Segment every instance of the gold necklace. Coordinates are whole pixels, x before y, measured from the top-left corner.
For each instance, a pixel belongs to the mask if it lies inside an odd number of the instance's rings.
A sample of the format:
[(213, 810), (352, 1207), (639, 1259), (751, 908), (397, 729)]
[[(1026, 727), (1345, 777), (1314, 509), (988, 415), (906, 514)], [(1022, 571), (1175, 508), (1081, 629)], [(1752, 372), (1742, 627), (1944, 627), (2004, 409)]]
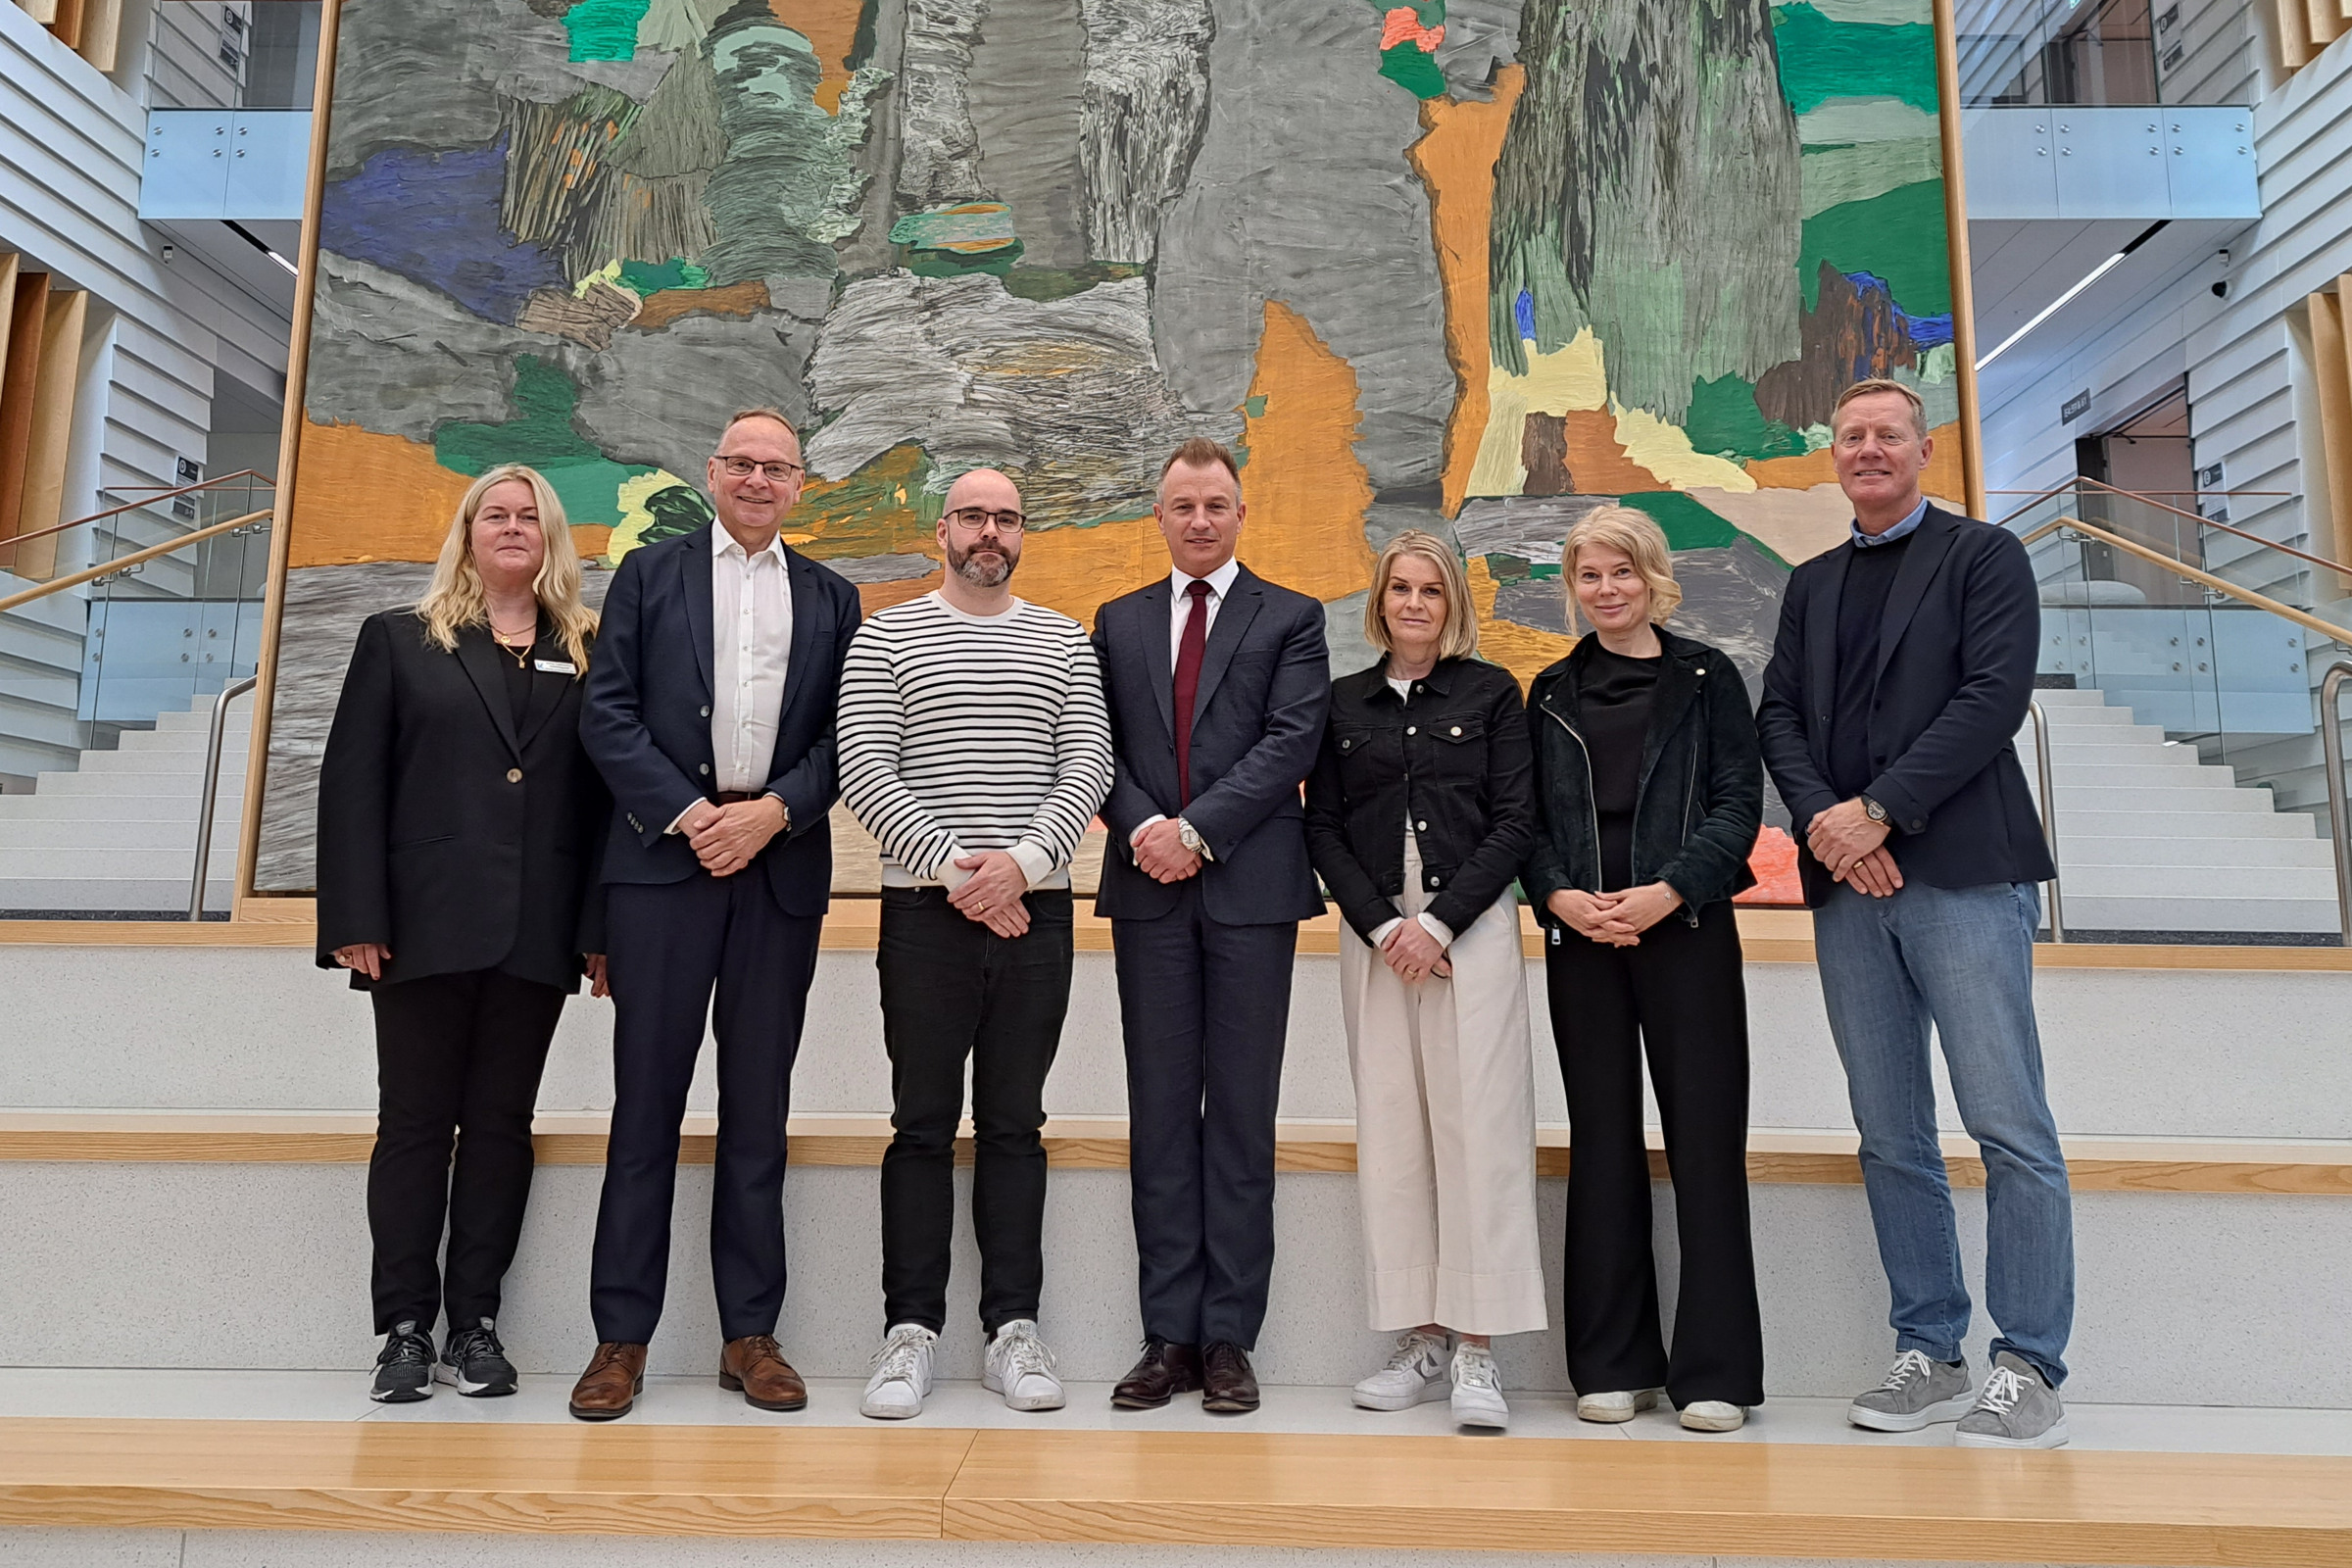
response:
[(506, 651), (515, 656), (518, 669), (526, 668), (529, 655), (536, 642), (536, 628), (529, 634), (531, 640), (516, 647), (507, 634), (502, 632), (494, 624), (490, 627), (495, 643)]

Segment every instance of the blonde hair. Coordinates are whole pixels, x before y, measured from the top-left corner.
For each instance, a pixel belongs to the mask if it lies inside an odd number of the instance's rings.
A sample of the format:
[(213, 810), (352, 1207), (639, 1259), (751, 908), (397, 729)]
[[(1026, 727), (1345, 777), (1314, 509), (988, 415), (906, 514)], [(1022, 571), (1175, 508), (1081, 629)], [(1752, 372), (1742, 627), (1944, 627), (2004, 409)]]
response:
[(1395, 536), (1379, 554), (1365, 604), (1365, 633), (1367, 641), (1385, 656), (1395, 650), (1382, 608), (1395, 564), (1407, 555), (1425, 560), (1438, 567), (1446, 601), (1446, 617), (1439, 644), (1440, 659), (1474, 658), (1478, 647), (1478, 627), (1464, 568), (1452, 548), (1437, 536), (1418, 529), (1407, 529)]
[(1561, 562), (1564, 591), (1572, 626), (1580, 609), (1574, 587), (1577, 556), (1585, 547), (1595, 546), (1614, 551), (1626, 557), (1647, 585), (1650, 595), (1647, 617), (1652, 624), (1664, 624), (1685, 597), (1673, 574), (1671, 547), (1661, 526), (1646, 513), (1622, 505), (1605, 505), (1589, 513), (1569, 529), (1563, 544)]
[(574, 667), (584, 677), (588, 660), (587, 640), (598, 628), (598, 615), (581, 599), (581, 567), (561, 502), (546, 478), (532, 467), (515, 463), (494, 466), (473, 481), (460, 503), (436, 562), (430, 584), (414, 611), (424, 623), (427, 640), (445, 652), (454, 652), (460, 628), (490, 623), (485, 589), (470, 549), (470, 529), (489, 490), (502, 483), (520, 479), (533, 491), (543, 542), (543, 562), (533, 583), (534, 598), (555, 626)]
[(1882, 377), (1872, 377), (1855, 382), (1844, 389), (1834, 403), (1830, 423), (1834, 432), (1838, 416), (1850, 402), (1865, 396), (1891, 394), (1901, 397), (1909, 406), (1912, 421), (1918, 434), (1924, 439), (1930, 432), (1923, 399), (1915, 389), (1897, 380)]

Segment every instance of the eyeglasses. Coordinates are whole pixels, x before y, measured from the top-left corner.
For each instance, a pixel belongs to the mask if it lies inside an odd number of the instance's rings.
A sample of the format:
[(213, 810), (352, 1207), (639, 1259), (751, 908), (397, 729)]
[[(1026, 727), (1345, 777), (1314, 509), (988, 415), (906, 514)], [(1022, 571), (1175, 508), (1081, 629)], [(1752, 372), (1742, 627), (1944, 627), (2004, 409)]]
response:
[(717, 460), (725, 473), (734, 478), (747, 478), (756, 471), (762, 472), (771, 483), (782, 484), (795, 474), (804, 471), (803, 465), (783, 461), (760, 463), (747, 457), (735, 456), (719, 456)]
[(947, 514), (948, 519), (963, 531), (976, 534), (993, 523), (1000, 534), (1008, 536), (1022, 533), (1025, 527), (1025, 515), (1018, 511), (1006, 510), (992, 511), (987, 509), (967, 507)]

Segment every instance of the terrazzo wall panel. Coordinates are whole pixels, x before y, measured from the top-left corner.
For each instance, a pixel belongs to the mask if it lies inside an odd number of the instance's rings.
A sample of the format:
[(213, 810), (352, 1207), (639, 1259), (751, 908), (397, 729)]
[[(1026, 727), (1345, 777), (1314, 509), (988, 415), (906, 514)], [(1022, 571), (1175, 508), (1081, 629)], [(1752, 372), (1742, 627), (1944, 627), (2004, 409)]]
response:
[[(772, 402), (802, 424), (810, 474), (790, 542), (855, 579), (870, 612), (938, 581), (932, 530), (948, 483), (984, 463), (1015, 476), (1035, 519), (1015, 587), (1077, 617), (1165, 568), (1150, 511), (1160, 458), (1194, 433), (1229, 441), (1245, 456), (1246, 562), (1330, 604), (1337, 668), (1361, 665), (1360, 602), (1377, 546), (1406, 525), (1447, 533), (1467, 555), (1486, 654), (1528, 678), (1571, 645), (1555, 562), (1565, 527), (1598, 501), (1623, 498), (1665, 524), (1690, 593), (1681, 623), (1759, 676), (1787, 568), (1841, 535), (1825, 424), (1837, 390), (1861, 374), (1893, 374), (1921, 390), (1940, 439), (1930, 490), (1956, 498), (1963, 471), (1934, 34), (1926, 0), (1600, 0), (1552, 7), (1491, 0), (344, 0), (337, 55), (258, 889), (309, 889), (318, 754), (359, 620), (414, 598), (469, 477), (508, 460), (541, 466), (563, 497), (596, 596), (627, 551), (707, 520), (702, 468), (726, 411)], [(848, 854), (845, 887), (871, 876)]]

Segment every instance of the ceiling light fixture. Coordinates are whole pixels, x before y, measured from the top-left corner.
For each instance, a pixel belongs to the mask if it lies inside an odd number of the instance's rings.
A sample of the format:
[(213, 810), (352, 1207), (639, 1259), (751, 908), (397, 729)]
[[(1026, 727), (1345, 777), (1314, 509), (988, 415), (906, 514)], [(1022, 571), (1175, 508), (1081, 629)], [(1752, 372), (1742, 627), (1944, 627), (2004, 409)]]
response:
[(2165, 225), (2165, 220), (2159, 220), (2143, 230), (2123, 248), (2112, 254), (2075, 284), (1976, 362), (1975, 368), (1980, 372), (2135, 251)]

